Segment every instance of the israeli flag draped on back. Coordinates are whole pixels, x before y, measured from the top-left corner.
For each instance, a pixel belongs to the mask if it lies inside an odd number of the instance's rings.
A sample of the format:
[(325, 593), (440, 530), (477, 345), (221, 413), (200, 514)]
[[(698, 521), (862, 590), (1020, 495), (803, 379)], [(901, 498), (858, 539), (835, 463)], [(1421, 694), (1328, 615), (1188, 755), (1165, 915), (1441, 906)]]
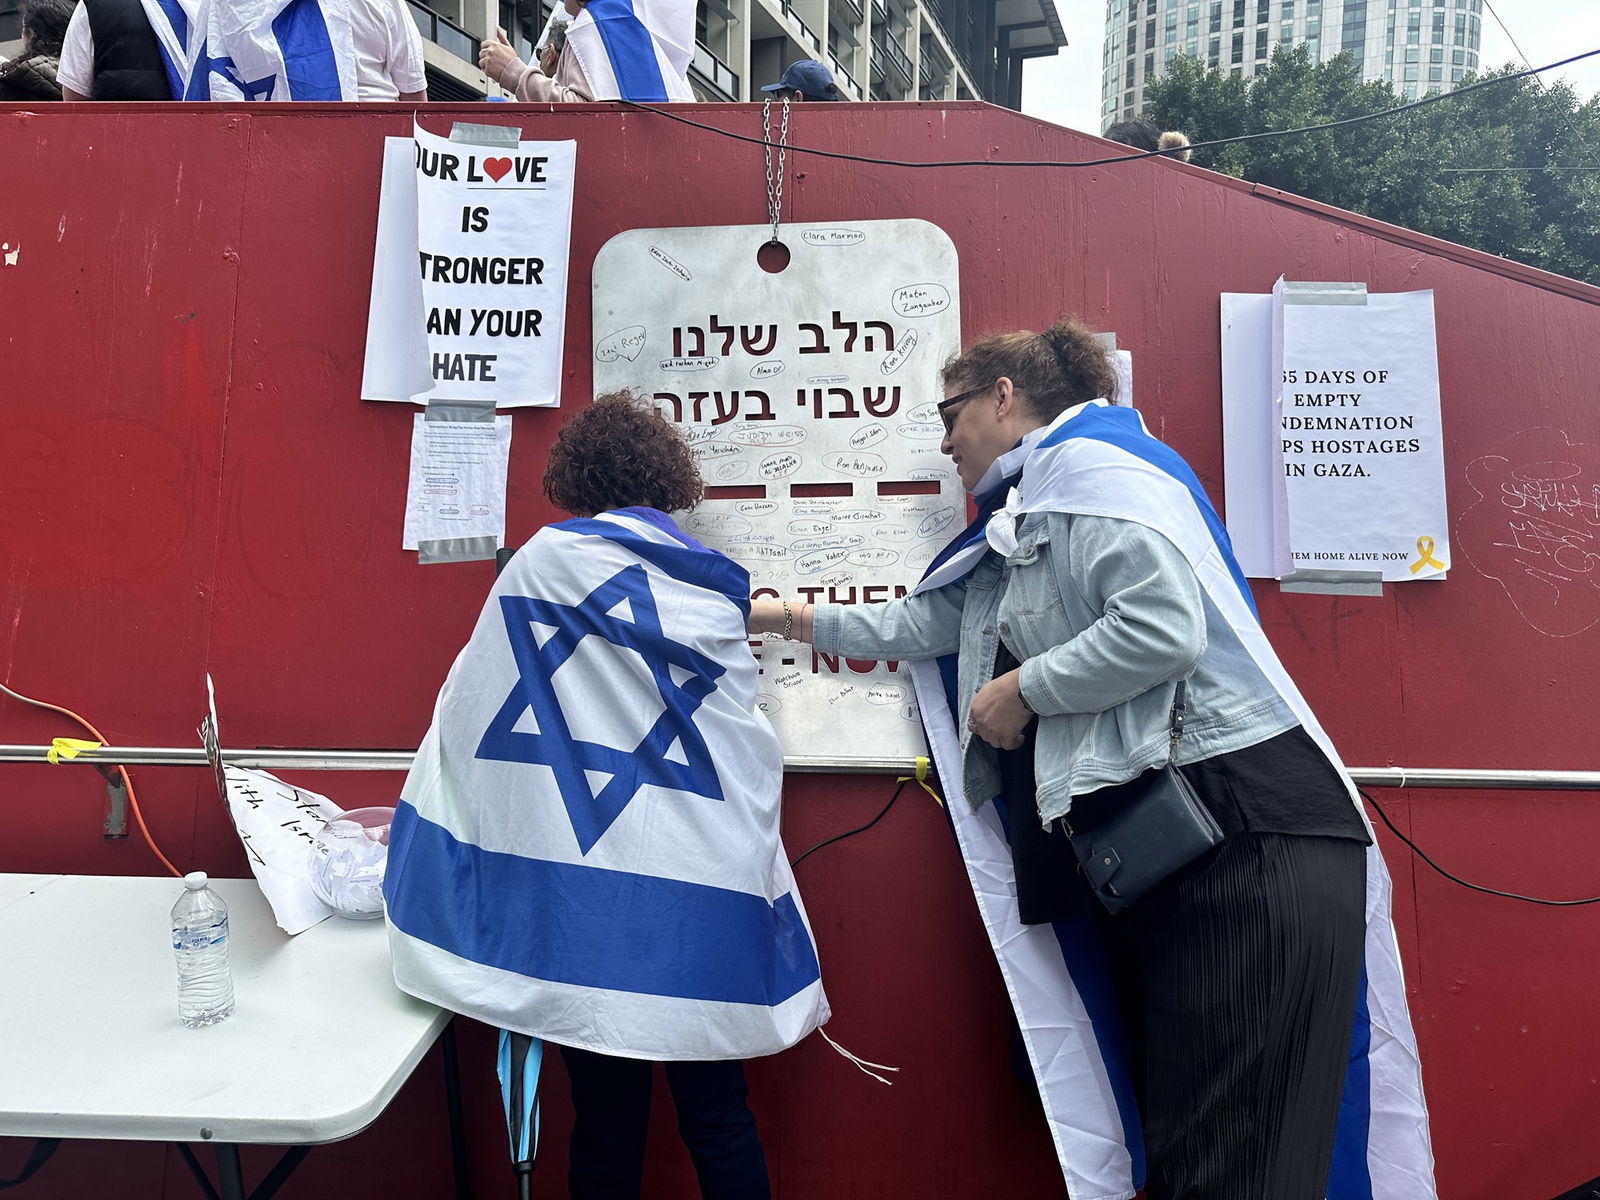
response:
[(199, 48), (200, 36), (198, 22), (191, 20), (191, 10), (178, 0), (141, 0), (141, 7), (155, 36), (173, 100), (184, 98), (191, 67)]
[(658, 1060), (718, 1060), (774, 1053), (795, 1043), (829, 1018), (814, 943), (779, 837), (782, 749), (756, 702), (756, 666), (747, 643), (748, 571), (685, 536), (659, 511), (632, 508), (546, 527), (521, 549), (501, 575), (466, 646), (452, 667), (396, 809), (385, 887), (395, 979), (403, 991), (490, 1024), (600, 1053)]
[(695, 100), (685, 75), (694, 53), (695, 0), (590, 0), (568, 27), (567, 40), (589, 83), (594, 100), (622, 99), (642, 103)]
[(201, 0), (198, 18), (200, 40), (182, 97), (187, 100), (240, 101), (343, 101), (357, 98), (354, 36), (345, 7), (338, 2), (324, 6), (320, 0)]
[[(1072, 1197), (1130, 1198), (1144, 1181), (1143, 1138), (1103, 953), (1084, 923), (1024, 926), (1018, 919), (1013, 868), (1003, 816), (989, 797), (964, 797), (951, 663), (923, 662), (911, 666), (919, 702), (974, 891), (1015, 1007), (1068, 1188)], [(1144, 524), (1171, 540), (1193, 567), (1203, 588), (1269, 680), (1356, 794), (1337, 753), (1262, 632), (1227, 533), (1191, 469), (1175, 452), (1149, 435), (1137, 411), (1096, 401), (1067, 410), (1039, 436), (999, 459), (985, 481), (1022, 477), (987, 525), (974, 525), (934, 565), (916, 591), (927, 591), (965, 577), (989, 550), (1013, 553), (1017, 518), (1028, 512), (1053, 511), (1112, 517)], [(1390, 913), (1391, 882), (1376, 844), (1367, 853), (1365, 980), (1358, 1000), (1327, 1200), (1433, 1200), (1436, 1196), (1430, 1140), (1417, 1053)]]

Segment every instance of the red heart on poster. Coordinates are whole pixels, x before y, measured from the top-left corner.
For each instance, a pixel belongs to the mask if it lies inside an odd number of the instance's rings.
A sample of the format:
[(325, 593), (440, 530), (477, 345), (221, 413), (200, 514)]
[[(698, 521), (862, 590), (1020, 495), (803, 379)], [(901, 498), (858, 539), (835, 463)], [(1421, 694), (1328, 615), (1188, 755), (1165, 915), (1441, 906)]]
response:
[(513, 164), (510, 158), (490, 158), (483, 161), (483, 170), (490, 178), (497, 182), (511, 171)]

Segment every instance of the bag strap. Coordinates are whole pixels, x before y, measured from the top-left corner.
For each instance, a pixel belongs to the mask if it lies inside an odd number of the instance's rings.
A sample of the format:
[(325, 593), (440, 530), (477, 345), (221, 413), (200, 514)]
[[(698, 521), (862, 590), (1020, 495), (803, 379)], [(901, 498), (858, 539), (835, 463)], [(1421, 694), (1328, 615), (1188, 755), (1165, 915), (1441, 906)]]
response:
[(1170, 719), (1169, 741), (1171, 750), (1175, 752), (1178, 743), (1182, 735), (1186, 713), (1185, 707), (1186, 695), (1186, 680), (1180, 680), (1176, 685)]

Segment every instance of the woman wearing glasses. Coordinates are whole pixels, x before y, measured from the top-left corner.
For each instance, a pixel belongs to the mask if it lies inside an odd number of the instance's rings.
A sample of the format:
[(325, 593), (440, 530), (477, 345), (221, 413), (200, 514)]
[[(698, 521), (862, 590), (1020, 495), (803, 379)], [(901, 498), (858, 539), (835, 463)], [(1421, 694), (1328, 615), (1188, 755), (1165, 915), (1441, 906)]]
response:
[[(1363, 973), (1368, 829), (1320, 731), (1262, 634), (1221, 526), (1188, 466), (1146, 432), (1133, 410), (1108, 406), (1116, 385), (1109, 353), (1084, 326), (1066, 319), (1041, 333), (1007, 333), (974, 345), (944, 367), (943, 448), (977, 505), (977, 518), (934, 562), (917, 592), (888, 604), (840, 606), (757, 601), (750, 629), (809, 641), (823, 653), (918, 662), (954, 657), (954, 670), (917, 671), (918, 697), (968, 862), (974, 863), (974, 816), (992, 802), (999, 870), (1015, 874), (982, 897), (984, 868), (971, 870), (1013, 998), (1021, 997), (1053, 953), (1057, 1001), (1019, 1001), (1018, 1014), (1070, 1182), (1131, 1190), (1140, 1185), (1142, 1136), (1150, 1200), (1321, 1200), (1326, 1192)], [(1173, 761), (1221, 828), (1222, 842), (1113, 916), (1084, 879), (1070, 840), (1108, 817), (1117, 785)], [(1402, 993), (1386, 1017), (1404, 1084), (1420, 1089)], [(1107, 1111), (1105, 1135), (1073, 1143), (1094, 1104)], [(1409, 1114), (1426, 1172), (1426, 1114)], [(1378, 904), (1378, 947), (1392, 949), (1385, 904)], [(1366, 1154), (1340, 1130), (1340, 1157)], [(1030, 941), (1026, 926), (1055, 925)], [(1432, 1195), (1430, 1178), (1407, 1194)]]

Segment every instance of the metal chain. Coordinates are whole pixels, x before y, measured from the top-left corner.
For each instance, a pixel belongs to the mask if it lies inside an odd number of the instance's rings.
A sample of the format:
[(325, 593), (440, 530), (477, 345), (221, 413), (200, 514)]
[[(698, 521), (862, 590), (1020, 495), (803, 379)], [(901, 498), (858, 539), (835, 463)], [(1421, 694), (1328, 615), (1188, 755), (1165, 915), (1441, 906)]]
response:
[(778, 229), (780, 220), (784, 170), (788, 149), (790, 101), (786, 94), (782, 99), (781, 121), (776, 176), (773, 167), (773, 150), (770, 120), (770, 110), (772, 102), (770, 96), (764, 99), (762, 112), (768, 212), (771, 229), (771, 241), (778, 242)]

